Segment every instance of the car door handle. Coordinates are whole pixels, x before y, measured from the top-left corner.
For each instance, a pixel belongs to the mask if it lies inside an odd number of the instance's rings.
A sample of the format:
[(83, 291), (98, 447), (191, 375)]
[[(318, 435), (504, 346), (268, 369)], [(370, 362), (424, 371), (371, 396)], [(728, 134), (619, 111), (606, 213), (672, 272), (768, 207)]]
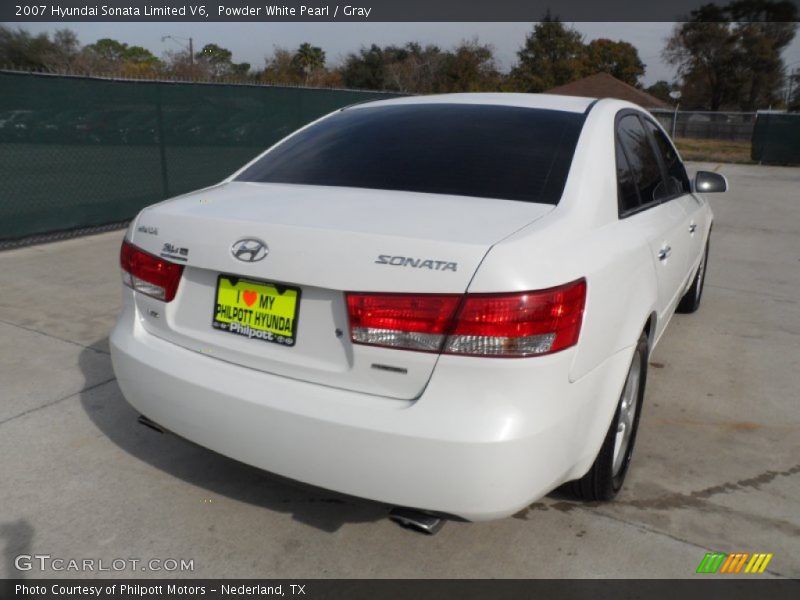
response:
[(661, 248), (658, 253), (658, 257), (660, 261), (665, 261), (671, 254), (672, 250), (671, 246), (668, 246), (668, 245)]
[(689, 226), (689, 232), (690, 234), (694, 234), (697, 228), (697, 226), (695, 223), (691, 223)]

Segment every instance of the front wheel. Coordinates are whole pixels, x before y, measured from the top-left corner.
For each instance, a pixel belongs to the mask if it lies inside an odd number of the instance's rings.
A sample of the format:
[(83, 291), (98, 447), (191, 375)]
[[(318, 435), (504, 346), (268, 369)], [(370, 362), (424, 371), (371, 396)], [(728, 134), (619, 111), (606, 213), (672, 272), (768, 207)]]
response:
[(699, 307), (703, 291), (709, 251), (710, 238), (706, 243), (703, 255), (700, 262), (694, 279), (689, 289), (688, 289), (675, 310), (679, 313), (694, 313)]
[(648, 338), (643, 332), (637, 343), (619, 401), (612, 421), (602, 446), (595, 461), (589, 471), (580, 479), (567, 484), (567, 490), (580, 499), (590, 501), (611, 501), (621, 489), (630, 464), (637, 432), (645, 388), (648, 356)]

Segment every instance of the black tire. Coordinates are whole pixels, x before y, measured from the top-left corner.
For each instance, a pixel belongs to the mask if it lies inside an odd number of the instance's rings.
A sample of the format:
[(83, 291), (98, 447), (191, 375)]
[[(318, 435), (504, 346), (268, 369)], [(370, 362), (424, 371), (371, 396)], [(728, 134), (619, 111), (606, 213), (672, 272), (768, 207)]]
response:
[[(603, 444), (591, 468), (581, 479), (570, 482), (565, 486), (565, 490), (576, 498), (587, 501), (608, 501), (613, 499), (621, 489), (630, 464), (639, 424), (646, 382), (648, 358), (648, 340), (644, 331), (638, 341), (616, 410)], [(615, 453), (618, 432), (625, 437), (619, 428), (624, 425), (630, 428), (627, 444)], [(633, 416), (627, 409), (622, 417), (627, 393), (628, 402), (632, 401), (634, 409)], [(638, 372), (635, 391), (628, 389), (637, 368)]]
[(692, 284), (685, 294), (676, 308), (676, 312), (686, 314), (692, 313), (696, 312), (700, 305), (703, 291), (708, 259), (710, 238), (706, 243), (704, 253), (699, 265)]

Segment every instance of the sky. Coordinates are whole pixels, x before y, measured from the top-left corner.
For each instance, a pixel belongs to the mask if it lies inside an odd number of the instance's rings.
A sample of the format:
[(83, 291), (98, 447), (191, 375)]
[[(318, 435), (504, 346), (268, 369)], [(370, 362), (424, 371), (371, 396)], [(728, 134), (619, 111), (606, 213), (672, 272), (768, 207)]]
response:
[[(19, 23), (20, 27), (33, 33), (50, 32), (65, 27), (76, 31), (82, 44), (92, 43), (101, 38), (110, 37), (129, 44), (143, 46), (159, 57), (167, 50), (180, 50), (179, 43), (171, 40), (161, 41), (162, 36), (192, 37), (197, 50), (207, 43), (216, 43), (231, 50), (235, 62), (248, 62), (255, 68), (263, 68), (266, 56), (271, 55), (275, 45), (293, 50), (306, 41), (325, 50), (329, 66), (340, 63), (347, 54), (372, 43), (384, 45), (417, 41), (423, 44), (435, 44), (446, 50), (464, 40), (478, 38), (480, 42), (493, 44), (501, 71), (510, 69), (516, 61), (516, 53), (533, 27), (531, 23), (244, 23), (87, 23), (78, 23)], [(627, 41), (635, 46), (646, 69), (642, 82), (646, 87), (661, 79), (672, 81), (675, 75), (673, 68), (662, 61), (660, 55), (666, 39), (672, 31), (673, 23), (609, 23), (585, 22), (570, 24), (585, 36), (585, 43), (600, 37)], [(789, 69), (800, 68), (800, 34), (784, 52), (784, 61)]]

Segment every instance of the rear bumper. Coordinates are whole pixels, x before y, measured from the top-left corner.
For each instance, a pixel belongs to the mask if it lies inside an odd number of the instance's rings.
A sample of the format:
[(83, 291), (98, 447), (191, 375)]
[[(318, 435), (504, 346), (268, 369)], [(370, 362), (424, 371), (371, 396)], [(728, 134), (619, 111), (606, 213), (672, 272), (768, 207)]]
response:
[(454, 514), (474, 521), (508, 516), (551, 491), (562, 482), (581, 475), (591, 463), (607, 429), (630, 359), (629, 352), (620, 352), (575, 383), (568, 380), (573, 350), (533, 359), (495, 360), (442, 356), (426, 389), (416, 401), (395, 400), (312, 384), (237, 366), (176, 346), (144, 331), (126, 290), (125, 307), (109, 339), (113, 364), (123, 395), (139, 412), (176, 434), (229, 457), (290, 478), (343, 493), (392, 504)]

